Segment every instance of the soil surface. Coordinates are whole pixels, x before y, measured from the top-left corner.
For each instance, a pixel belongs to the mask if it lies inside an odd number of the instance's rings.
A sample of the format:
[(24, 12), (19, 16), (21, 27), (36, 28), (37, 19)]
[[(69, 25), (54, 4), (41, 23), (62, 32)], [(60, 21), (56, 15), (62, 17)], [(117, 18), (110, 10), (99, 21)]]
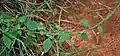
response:
[[(63, 45), (66, 50), (67, 51), (69, 52), (78, 50), (83, 49), (88, 49), (97, 48), (96, 50), (81, 54), (73, 55), (74, 56), (120, 56), (120, 33), (119, 35), (120, 31), (120, 11), (116, 11), (112, 17), (111, 16), (110, 20), (105, 21), (102, 25), (104, 33), (104, 35), (100, 35), (96, 29), (87, 31), (88, 39), (87, 41), (82, 40), (78, 34), (73, 34), (70, 39), (66, 41), (67, 42), (63, 44)], [(61, 0), (60, 2), (65, 2), (61, 5), (65, 4), (65, 10), (67, 11), (64, 11), (62, 17), (64, 17), (60, 20), (66, 20), (70, 22), (61, 22), (61, 26), (65, 28), (66, 29), (72, 30), (74, 32), (80, 31), (84, 29), (87, 29), (85, 28), (81, 25), (79, 21), (82, 19), (86, 20), (88, 21), (90, 26), (92, 26), (96, 25), (99, 21), (100, 23), (101, 19), (98, 15), (99, 14), (103, 16), (105, 18), (108, 12), (112, 11), (113, 10), (114, 10), (117, 5), (113, 3), (117, 0), (63, 0), (63, 1)], [(99, 38), (99, 42), (97, 44), (97, 39), (95, 38)]]

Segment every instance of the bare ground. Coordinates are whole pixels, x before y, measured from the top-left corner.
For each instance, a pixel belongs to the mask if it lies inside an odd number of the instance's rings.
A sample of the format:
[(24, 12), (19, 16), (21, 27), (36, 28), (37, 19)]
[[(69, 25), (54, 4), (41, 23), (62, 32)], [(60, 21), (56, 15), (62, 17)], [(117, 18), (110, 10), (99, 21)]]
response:
[[(73, 34), (69, 40), (64, 43), (64, 45), (63, 45), (66, 50), (67, 51), (69, 52), (82, 49), (86, 49), (97, 48), (97, 50), (96, 50), (82, 54), (76, 55), (73, 56), (120, 56), (120, 33), (119, 35), (120, 31), (120, 11), (116, 11), (114, 15), (112, 16), (110, 20), (106, 21), (102, 24), (104, 33), (104, 35), (100, 35), (96, 33), (99, 32), (95, 29), (96, 30), (91, 30), (87, 31), (88, 39), (87, 41), (83, 41), (79, 36), (80, 35), (74, 34)], [(75, 0), (77, 1), (70, 0), (72, 1), (68, 0), (63, 2), (66, 2), (66, 7), (69, 7), (67, 8), (66, 9), (67, 12), (64, 12), (62, 16), (64, 17), (61, 19), (66, 20), (71, 22), (62, 22), (61, 26), (65, 28), (66, 29), (72, 30), (74, 32), (80, 31), (84, 29), (86, 29), (79, 24), (79, 20), (84, 19), (88, 21), (91, 26), (95, 25), (96, 24), (101, 21), (101, 18), (97, 15), (99, 14), (103, 16), (104, 17), (106, 16), (108, 12), (113, 10), (116, 6), (117, 5), (113, 3), (117, 0)], [(97, 39), (95, 38), (99, 37), (99, 41), (97, 45)]]

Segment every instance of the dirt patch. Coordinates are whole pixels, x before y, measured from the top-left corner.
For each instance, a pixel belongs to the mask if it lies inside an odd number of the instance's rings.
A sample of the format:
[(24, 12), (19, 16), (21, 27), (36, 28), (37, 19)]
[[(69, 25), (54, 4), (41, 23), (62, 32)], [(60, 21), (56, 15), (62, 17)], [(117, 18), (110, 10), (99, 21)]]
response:
[[(96, 44), (97, 40), (96, 42), (96, 37), (93, 31), (91, 30), (90, 29), (87, 33), (89, 39), (86, 41), (80, 40), (82, 39), (78, 36), (80, 35), (75, 34), (71, 36), (71, 39), (67, 41), (67, 46), (68, 47), (64, 46), (72, 51), (78, 50), (80, 49), (84, 49), (97, 48), (97, 50), (90, 52), (78, 55), (73, 55), (76, 56), (119, 56), (120, 54), (120, 47), (119, 49), (120, 45), (120, 40), (119, 36), (120, 38), (119, 32), (120, 34), (120, 25), (119, 27), (120, 21), (120, 15), (119, 17), (120, 11), (117, 11), (111, 18), (110, 20), (106, 21), (102, 24), (104, 32), (104, 36), (103, 34), (102, 36), (98, 34), (97, 36), (101, 39), (100, 40), (99, 45)], [(92, 26), (96, 24), (101, 21), (101, 19), (98, 15), (97, 13), (98, 13), (104, 17), (106, 16), (108, 12), (113, 10), (116, 6), (116, 4), (112, 4), (117, 0), (76, 0), (72, 1), (68, 0), (66, 2), (66, 8), (67, 6), (69, 7), (65, 10), (69, 12), (67, 13), (63, 13), (63, 15), (61, 16), (65, 17), (61, 19), (66, 20), (67, 20), (73, 23), (63, 22), (61, 23), (62, 27), (64, 27), (66, 29), (72, 30), (73, 32), (80, 31), (84, 29), (86, 29), (80, 25), (79, 20), (84, 19), (88, 21), (91, 27)], [(71, 46), (73, 46), (75, 47), (70, 49)], [(95, 33), (97, 33), (96, 29), (95, 31), (94, 29)]]

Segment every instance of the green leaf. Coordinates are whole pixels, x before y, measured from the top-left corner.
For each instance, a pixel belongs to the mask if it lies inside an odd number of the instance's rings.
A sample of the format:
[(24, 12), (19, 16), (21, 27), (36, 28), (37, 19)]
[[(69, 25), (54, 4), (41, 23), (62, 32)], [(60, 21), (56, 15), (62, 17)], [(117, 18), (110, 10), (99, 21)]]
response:
[(19, 47), (20, 56), (24, 56), (23, 53), (22, 49), (20, 48)]
[(99, 33), (102, 34), (103, 34), (103, 30), (101, 26), (102, 25), (98, 25), (98, 27), (97, 28)]
[(80, 20), (80, 24), (81, 22), (83, 26), (87, 28), (89, 27), (87, 26), (89, 26), (87, 21), (85, 20)]
[(82, 40), (87, 40), (88, 38), (87, 34), (83, 32), (82, 34), (81, 32), (81, 36)]
[(19, 35), (22, 35), (22, 31), (20, 30), (18, 31), (17, 31)]
[(70, 36), (68, 32), (62, 31), (59, 33), (60, 38), (59, 41), (60, 43), (65, 41), (69, 39)]
[(40, 34), (43, 35), (44, 35), (44, 31), (42, 30), (40, 30)]
[(50, 39), (54, 39), (54, 37), (53, 36), (49, 36)]
[(0, 24), (3, 23), (4, 20), (0, 18), (1, 20), (0, 19)]
[(45, 35), (51, 39), (53, 39), (55, 38), (51, 35), (47, 34)]
[(117, 0), (117, 2), (120, 2), (120, 0)]
[(52, 42), (49, 38), (47, 39), (43, 42), (43, 46), (45, 53), (48, 52), (52, 45)]
[(20, 24), (18, 24), (15, 26), (16, 29), (20, 29), (21, 28)]
[(26, 20), (26, 16), (22, 16), (20, 17), (19, 18), (20, 23), (21, 22), (25, 22)]
[[(3, 38), (4, 43), (7, 48), (11, 48), (10, 47), (14, 40), (14, 38), (12, 38), (15, 37), (16, 38), (18, 33), (16, 32), (18, 31), (13, 31), (9, 32), (6, 34), (10, 34), (8, 35), (5, 35), (4, 33)], [(9, 35), (11, 35), (12, 35), (14, 37), (10, 37)]]
[(37, 30), (38, 28), (38, 27), (37, 23), (29, 19), (28, 19), (26, 23), (28, 29), (31, 30)]
[(111, 12), (109, 12), (106, 17), (107, 20), (111, 18), (110, 17), (114, 14)]
[(1, 29), (5, 31), (7, 27), (5, 25), (1, 25), (1, 27), (0, 25)]
[(29, 36), (36, 37), (35, 34), (31, 33), (33, 32), (28, 31), (28, 33), (27, 33)]
[(47, 28), (45, 26), (38, 24), (38, 30), (45, 30)]
[(16, 20), (16, 18), (10, 15), (6, 14), (2, 14), (4, 21), (5, 22), (17, 21)]
[(10, 47), (13, 42), (12, 38), (11, 40), (9, 36), (3, 35), (3, 39), (4, 43), (7, 48), (11, 48)]
[(35, 39), (36, 38), (32, 36), (28, 36), (28, 43), (27, 41), (26, 46), (30, 45)]
[(17, 33), (18, 35), (17, 31), (12, 31), (8, 33), (15, 37), (17, 37)]

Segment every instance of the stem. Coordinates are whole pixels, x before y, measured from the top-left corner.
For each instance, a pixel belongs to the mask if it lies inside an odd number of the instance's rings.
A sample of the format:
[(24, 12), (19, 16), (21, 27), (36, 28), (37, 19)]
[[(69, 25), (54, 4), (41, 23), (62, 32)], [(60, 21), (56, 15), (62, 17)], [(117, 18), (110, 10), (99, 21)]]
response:
[[(61, 23), (61, 18), (62, 14), (61, 16), (63, 10), (64, 4), (63, 7), (60, 7), (61, 11), (60, 9), (59, 21), (59, 27)], [(59, 44), (58, 41), (56, 45), (57, 47), (57, 56), (59, 56), (59, 52), (60, 54), (59, 49)], [(59, 34), (60, 30), (59, 28), (58, 31), (58, 37), (57, 42), (60, 36), (59, 37), (60, 32)]]
[[(14, 40), (16, 40), (19, 41), (23, 45), (23, 48), (25, 49), (25, 51), (27, 53), (27, 56), (28, 56), (28, 52), (27, 49), (26, 49), (25, 44), (23, 42), (12, 35), (6, 32), (4, 32), (1, 28), (0, 31), (2, 31), (5, 35), (9, 36), (10, 40), (11, 38), (14, 38)], [(12, 37), (10, 38), (10, 37)]]
[[(106, 20), (108, 20), (106, 18), (104, 19), (100, 22), (94, 26), (89, 29), (94, 29), (95, 28), (99, 25), (101, 24)], [(110, 16), (112, 16), (120, 5), (120, 3), (119, 3), (116, 8), (112, 11), (112, 15)]]
[(94, 26), (88, 29), (90, 29), (91, 30), (95, 28), (99, 25), (103, 23), (105, 20), (106, 19), (103, 20)]
[(56, 41), (57, 52), (57, 56), (59, 56), (59, 43)]
[[(107, 21), (106, 17), (105, 19), (102, 18), (102, 21), (101, 21), (95, 25), (89, 28), (90, 29), (81, 30), (83, 31), (74, 32), (71, 34), (75, 34), (88, 31), (89, 30), (91, 30), (95, 28), (99, 25), (102, 24), (106, 19)], [(110, 16), (112, 16), (120, 5), (120, 2), (112, 12), (111, 11), (112, 15)], [(72, 31), (67, 30), (70, 32)], [(101, 18), (102, 16), (99, 17)]]
[(5, 52), (5, 51), (7, 47), (5, 45), (0, 53), (0, 56), (2, 56), (3, 52)]

